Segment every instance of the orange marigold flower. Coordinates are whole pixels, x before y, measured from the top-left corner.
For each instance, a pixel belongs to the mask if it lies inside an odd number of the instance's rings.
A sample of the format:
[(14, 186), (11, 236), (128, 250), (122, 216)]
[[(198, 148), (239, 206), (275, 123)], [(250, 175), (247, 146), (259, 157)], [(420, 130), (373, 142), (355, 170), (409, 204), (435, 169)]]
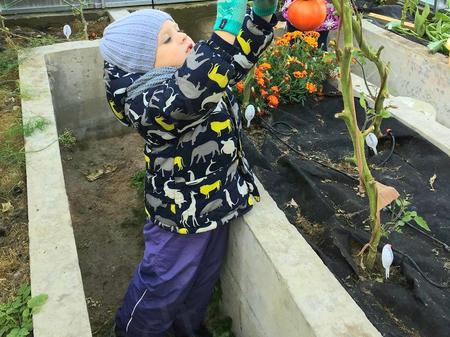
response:
[(294, 77), (297, 78), (303, 78), (307, 76), (307, 72), (304, 70), (302, 71), (297, 71), (293, 72)]
[(266, 70), (271, 69), (271, 65), (268, 63), (263, 63), (258, 67), (262, 70)]
[(316, 38), (309, 36), (308, 36), (304, 38), (304, 41), (309, 45), (314, 48), (317, 48), (318, 45), (317, 40)]
[(278, 40), (274, 43), (278, 46), (287, 46), (289, 45), (289, 41), (283, 38), (282, 38)]
[(261, 89), (260, 93), (261, 91), (261, 96), (264, 97), (268, 95), (268, 92), (266, 90), (262, 89)]
[(276, 94), (279, 93), (280, 90), (278, 86), (272, 86), (270, 89), (272, 92)]
[(261, 79), (257, 79), (257, 84), (261, 87), (265, 87), (265, 84), (264, 79), (260, 78)]
[(313, 83), (307, 82), (306, 84), (306, 88), (309, 93), (313, 93), (317, 92), (317, 88)]
[(261, 69), (260, 68), (259, 66), (257, 69), (256, 67), (255, 74), (256, 79), (260, 79), (264, 77), (264, 75)]
[(284, 81), (286, 82), (290, 81), (290, 76), (289, 75), (285, 75), (284, 77)]
[(237, 83), (236, 86), (237, 89), (239, 93), (242, 93), (244, 88), (244, 86), (243, 81), (241, 81)]
[(270, 106), (275, 108), (278, 107), (279, 103), (279, 102), (278, 98), (274, 95), (270, 95), (267, 97), (267, 101), (269, 105)]
[(302, 37), (304, 35), (303, 32), (299, 31), (294, 31), (293, 34), (294, 38)]

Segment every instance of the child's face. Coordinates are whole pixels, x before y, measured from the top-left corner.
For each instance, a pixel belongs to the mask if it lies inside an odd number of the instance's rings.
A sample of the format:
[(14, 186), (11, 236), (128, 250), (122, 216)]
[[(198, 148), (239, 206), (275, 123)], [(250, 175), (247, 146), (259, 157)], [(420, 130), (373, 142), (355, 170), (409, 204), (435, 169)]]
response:
[(155, 67), (170, 66), (178, 67), (182, 65), (194, 46), (193, 40), (179, 29), (178, 25), (174, 22), (170, 20), (166, 20), (163, 24), (158, 35), (158, 41), (155, 62)]

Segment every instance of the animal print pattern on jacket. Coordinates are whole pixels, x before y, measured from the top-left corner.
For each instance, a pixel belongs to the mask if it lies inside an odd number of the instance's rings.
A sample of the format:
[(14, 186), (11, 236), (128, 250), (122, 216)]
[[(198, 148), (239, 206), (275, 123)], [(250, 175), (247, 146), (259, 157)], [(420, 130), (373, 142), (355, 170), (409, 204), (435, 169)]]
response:
[(105, 76), (108, 102), (114, 115), (124, 124), (135, 128), (145, 140), (144, 155), (146, 165), (145, 194), (145, 208), (149, 218), (164, 229), (182, 234), (201, 233), (225, 224), (252, 208), (253, 199), (260, 200), (253, 174), (245, 157), (241, 142), (241, 126), (240, 108), (231, 87), (244, 77), (273, 38), (273, 27), (276, 23), (275, 17), (269, 24), (249, 10), (235, 44), (231, 46), (214, 33), (210, 40), (197, 43), (183, 65), (177, 70), (172, 78), (131, 100), (126, 100), (126, 88), (143, 74), (127, 73), (105, 61)]

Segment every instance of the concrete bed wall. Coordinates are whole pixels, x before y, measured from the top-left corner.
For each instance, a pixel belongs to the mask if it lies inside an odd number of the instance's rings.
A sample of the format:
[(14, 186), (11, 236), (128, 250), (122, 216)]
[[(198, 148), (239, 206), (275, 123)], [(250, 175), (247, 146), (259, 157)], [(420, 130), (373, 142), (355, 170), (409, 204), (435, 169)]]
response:
[[(436, 121), (450, 129), (450, 67), (448, 64), (448, 57), (438, 53), (432, 54), (428, 51), (427, 47), (411, 41), (387, 30), (379, 27), (363, 19), (363, 35), (372, 47), (376, 50), (382, 45), (384, 46), (381, 56), (383, 60), (391, 63), (391, 71), (388, 78), (388, 86), (390, 93), (394, 96), (402, 96), (411, 97), (431, 104), (436, 109)], [(367, 80), (378, 86), (380, 84), (376, 68), (371, 62), (367, 62), (364, 66)], [(354, 65), (351, 71), (362, 77), (362, 71), (358, 65)]]
[(56, 45), (57, 49), (53, 53), (50, 49), (46, 56), (46, 60), (48, 75), (52, 92), (53, 104), (56, 114), (56, 122), (61, 133), (66, 128), (72, 130), (77, 139), (103, 138), (118, 135), (129, 130), (112, 118), (105, 94), (105, 87), (103, 79), (103, 60), (99, 52), (99, 40), (89, 42), (82, 41)]
[[(44, 293), (50, 297), (42, 310), (33, 317), (35, 337), (87, 337), (92, 335), (90, 327), (70, 215), (57, 137), (65, 127), (71, 128), (81, 137), (97, 137), (97, 131), (105, 136), (112, 135), (114, 129), (106, 130), (101, 125), (119, 124), (108, 110), (104, 96), (102, 75), (97, 66), (102, 64), (98, 54), (98, 40), (66, 43), (33, 49), (30, 53), (21, 55), (23, 61), (19, 69), (22, 90), (33, 86), (33, 95), (22, 98), (23, 118), (25, 122), (37, 116), (45, 117), (50, 123), (48, 128), (25, 139), (29, 217), (31, 287), (33, 295)], [(234, 320), (233, 328), (238, 337), (310, 337), (348, 337), (381, 336), (361, 310), (285, 216), (261, 185), (262, 201), (250, 212), (232, 225), (230, 247), (222, 276), (224, 309)]]

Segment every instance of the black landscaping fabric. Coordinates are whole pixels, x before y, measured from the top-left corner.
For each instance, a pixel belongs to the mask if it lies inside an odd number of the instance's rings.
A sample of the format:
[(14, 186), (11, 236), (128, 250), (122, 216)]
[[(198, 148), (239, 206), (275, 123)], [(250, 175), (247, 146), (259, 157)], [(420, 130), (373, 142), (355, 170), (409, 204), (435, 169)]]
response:
[[(352, 147), (344, 122), (333, 115), (342, 110), (342, 97), (325, 97), (322, 101), (308, 102), (304, 105), (283, 106), (263, 119), (282, 132), (290, 131), (288, 126), (277, 122), (288, 123), (294, 133), (289, 136), (278, 135), (293, 147), (303, 152), (309, 159), (301, 156), (281, 143), (270, 131), (262, 128), (262, 122), (253, 121), (254, 130), (248, 132), (244, 140), (245, 150), (257, 176), (288, 218), (299, 230), (328, 267), (364, 311), (370, 320), (384, 336), (419, 336), (448, 337), (450, 333), (450, 289), (436, 286), (449, 282), (450, 254), (444, 247), (411, 228), (405, 226), (402, 233), (393, 232), (388, 238), (383, 237), (379, 247), (380, 252), (385, 243), (391, 243), (396, 251), (390, 279), (384, 281), (381, 266), (372, 276), (363, 276), (358, 270), (359, 261), (352, 258), (370, 238), (370, 233), (364, 224), (368, 216), (368, 199), (357, 195), (357, 181), (344, 174), (317, 163), (317, 161), (343, 168), (344, 158), (352, 154)], [(387, 157), (391, 148), (391, 138), (387, 137), (380, 140), (378, 155), (369, 157), (373, 175), (377, 181), (396, 188), (402, 196), (409, 195), (410, 209), (415, 209), (428, 223), (431, 229), (430, 235), (450, 245), (450, 160), (448, 156), (412, 130), (392, 118), (383, 122), (383, 128), (391, 128), (396, 140), (395, 150), (389, 160), (382, 166), (378, 165)], [(298, 209), (286, 206), (293, 198), (298, 205), (301, 215), (309, 221), (309, 225), (298, 225)], [(434, 191), (431, 190), (430, 179), (435, 173)], [(435, 285), (424, 278), (414, 264), (423, 272)], [(382, 217), (385, 222), (388, 217), (388, 211), (383, 211)], [(357, 171), (349, 167), (346, 172), (354, 175)], [(361, 122), (363, 111), (358, 107), (358, 116)]]

